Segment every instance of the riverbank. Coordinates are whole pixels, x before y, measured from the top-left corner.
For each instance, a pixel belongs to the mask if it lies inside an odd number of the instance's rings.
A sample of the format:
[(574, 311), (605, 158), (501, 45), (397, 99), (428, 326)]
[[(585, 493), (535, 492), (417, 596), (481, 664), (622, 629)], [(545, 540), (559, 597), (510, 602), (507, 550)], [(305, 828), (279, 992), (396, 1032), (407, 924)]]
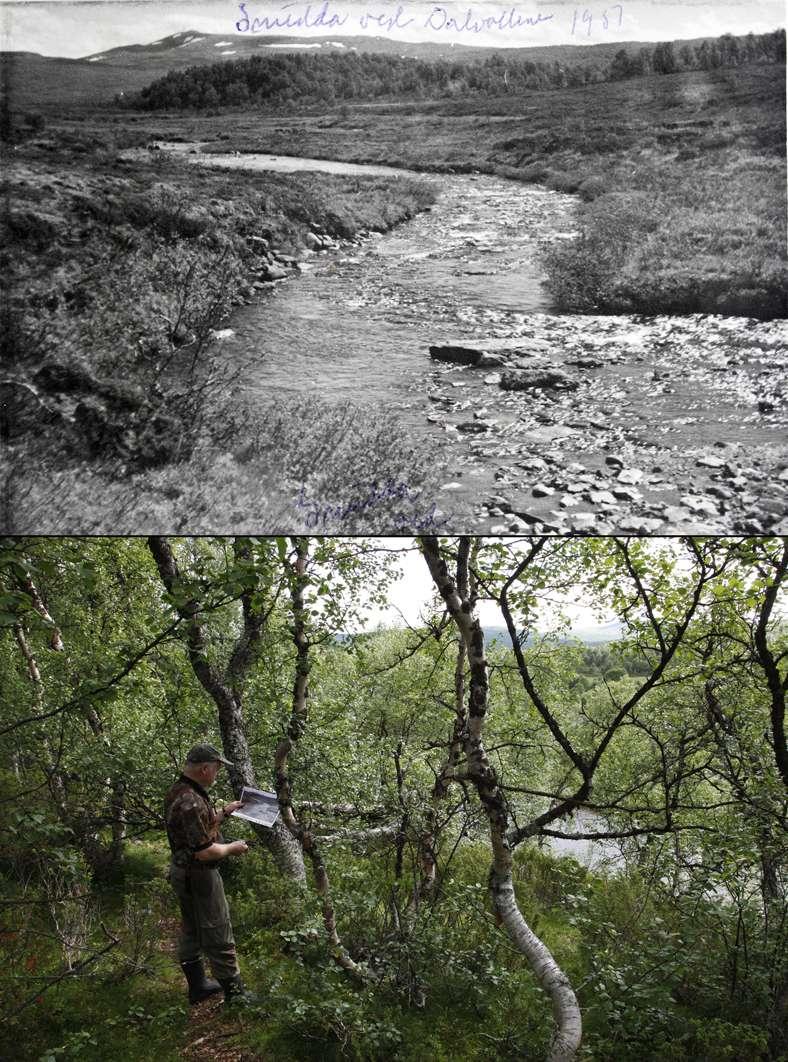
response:
[[(711, 315), (637, 317), (553, 313), (534, 260), (539, 246), (560, 246), (571, 234), (577, 203), (572, 197), (492, 177), (455, 175), (440, 180), (441, 196), (433, 209), (358, 251), (317, 260), (297, 284), (282, 286), (263, 320), (253, 311), (240, 310), (232, 319), (237, 332), (227, 350), (241, 363), (249, 392), (290, 398), (304, 391), (361, 408), (376, 400), (397, 413), (403, 433), (445, 450), (438, 505), (450, 498), (461, 528), (478, 532), (710, 533), (783, 531), (788, 498), (785, 462), (785, 342), (781, 323)], [(292, 165), (292, 159), (214, 155), (215, 165)]]
[[(370, 470), (361, 461), (354, 488), (335, 442), (335, 412), (312, 399), (294, 406), (307, 416), (297, 433), (279, 424), (285, 410), (241, 409), (234, 374), (216, 337), (232, 308), (258, 298), (316, 254), (388, 229), (432, 205), (436, 193), (424, 184), (401, 178), (214, 172), (152, 150), (147, 158), (125, 158), (114, 142), (71, 130), (49, 131), (16, 148), (4, 178), (8, 208), (4, 217), (3, 431), (10, 459), (3, 488), (5, 530), (121, 530), (112, 517), (127, 512), (130, 532), (143, 525), (177, 527), (185, 484), (211, 498), (227, 494), (226, 519), (236, 526), (240, 519), (277, 519), (260, 484), (276, 483), (279, 496), (291, 474), (293, 497), (305, 483), (308, 495), (327, 488), (335, 505), (369, 478), (398, 482), (406, 477), (411, 491), (418, 493), (426, 464), (409, 446), (380, 439), (381, 421), (356, 413), (348, 415), (349, 439), (370, 457)], [(254, 468), (234, 477), (226, 466), (220, 475), (213, 466), (274, 432), (281, 448), (258, 453)], [(303, 465), (302, 453), (313, 454), (315, 474)], [(182, 514), (188, 527), (197, 510)]]
[(579, 195), (583, 201), (578, 218), (579, 240), (553, 250), (544, 260), (558, 309), (598, 313), (721, 313), (768, 319), (787, 316), (785, 157), (785, 67), (750, 64), (731, 70), (694, 71), (491, 99), (439, 100), (385, 104), (347, 104), (272, 114), (256, 112), (250, 124), (248, 108), (212, 115), (182, 113), (137, 116), (134, 128), (206, 142), (206, 150), (274, 153), (391, 165), (427, 172), (495, 174)]
[[(558, 246), (570, 236), (577, 205), (572, 197), (487, 176), (441, 178), (437, 205), (394, 233), (313, 262), (298, 283), (284, 285), (268, 303), (264, 318), (255, 307), (235, 313), (226, 353), (240, 368), (249, 399), (289, 401), (307, 394), (360, 410), (377, 402), (397, 417), (393, 434), (443, 451), (443, 476), (433, 503), (455, 511), (457, 526), (479, 532), (782, 533), (788, 505), (784, 437), (785, 345), (780, 323), (713, 315), (636, 317), (553, 314), (534, 260), (538, 246)], [(196, 164), (239, 168), (352, 165), (278, 156), (195, 154), (188, 143), (180, 148)], [(373, 506), (358, 510), (361, 495), (347, 504), (304, 502), (301, 513), (315, 529), (342, 530), (345, 516), (374, 516)]]

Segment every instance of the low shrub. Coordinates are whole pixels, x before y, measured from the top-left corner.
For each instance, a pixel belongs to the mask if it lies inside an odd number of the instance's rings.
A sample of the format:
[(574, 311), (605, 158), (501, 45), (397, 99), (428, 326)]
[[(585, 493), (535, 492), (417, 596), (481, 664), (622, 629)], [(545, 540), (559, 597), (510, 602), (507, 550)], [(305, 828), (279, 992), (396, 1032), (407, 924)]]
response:
[(602, 177), (596, 176), (591, 176), (581, 181), (577, 188), (577, 192), (584, 201), (589, 202), (603, 195), (610, 190), (609, 185)]
[(565, 172), (546, 169), (541, 179), (549, 189), (568, 194), (572, 194), (578, 191), (581, 181), (579, 175)]
[(731, 200), (726, 177), (736, 159), (717, 171), (709, 171), (700, 159), (684, 158), (682, 174), (670, 177), (644, 167), (639, 188), (623, 191), (613, 190), (595, 194), (598, 185), (580, 194), (587, 201), (578, 214), (579, 236), (575, 239), (546, 247), (542, 257), (547, 274), (547, 285), (560, 309), (583, 312), (701, 312), (777, 317), (785, 315), (788, 274), (784, 247), (785, 207), (772, 198), (775, 227), (754, 237), (757, 211), (765, 210), (774, 174), (770, 169), (739, 172), (737, 177), (752, 189), (742, 202)]
[(45, 454), (7, 471), (4, 485), (8, 530), (66, 528), (75, 533), (152, 533), (164, 526), (186, 531), (196, 520), (205, 531), (275, 533), (284, 528), (312, 533), (433, 531), (449, 518), (436, 508), (439, 463), (433, 453), (421, 452), (404, 438), (395, 418), (384, 411), (332, 405), (310, 400), (252, 410), (220, 408), (200, 432), (188, 460), (183, 453), (168, 465), (141, 470), (119, 469), (117, 461), (61, 463), (61, 471), (53, 472)]

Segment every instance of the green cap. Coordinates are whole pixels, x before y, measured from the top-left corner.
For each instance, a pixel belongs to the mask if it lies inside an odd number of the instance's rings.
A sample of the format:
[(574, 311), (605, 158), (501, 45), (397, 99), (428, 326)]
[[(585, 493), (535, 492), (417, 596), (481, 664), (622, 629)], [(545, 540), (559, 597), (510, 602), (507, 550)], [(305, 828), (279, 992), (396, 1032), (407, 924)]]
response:
[(223, 757), (216, 748), (208, 744), (198, 744), (193, 747), (187, 755), (186, 760), (189, 763), (200, 764), (204, 763), (217, 762), (230, 766), (235, 766), (232, 762)]

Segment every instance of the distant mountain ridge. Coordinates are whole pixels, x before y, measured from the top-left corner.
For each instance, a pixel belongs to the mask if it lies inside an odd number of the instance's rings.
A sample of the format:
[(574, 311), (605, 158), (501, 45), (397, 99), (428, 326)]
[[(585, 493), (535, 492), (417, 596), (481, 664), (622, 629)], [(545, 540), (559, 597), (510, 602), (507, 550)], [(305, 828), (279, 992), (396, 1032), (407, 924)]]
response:
[(0, 52), (0, 62), (4, 69), (4, 87), (15, 108), (43, 107), (53, 109), (66, 106), (89, 107), (111, 103), (118, 94), (128, 96), (138, 92), (151, 82), (169, 73), (226, 61), (286, 53), (321, 54), (347, 54), (352, 51), (428, 60), (457, 58), (465, 60), (485, 59), (503, 50), (512, 57), (537, 61), (565, 61), (569, 58), (606, 61), (622, 48), (635, 51), (642, 47), (640, 43), (533, 47), (504, 49), (431, 41), (413, 44), (382, 37), (359, 37), (332, 35), (310, 38), (271, 35), (203, 34), (193, 30), (185, 30), (148, 43), (124, 45), (91, 54), (78, 59), (44, 56), (30, 51)]
[[(577, 642), (587, 645), (605, 644), (620, 637), (622, 630), (619, 621), (615, 621), (600, 626), (580, 627), (574, 629), (559, 639), (560, 643)], [(498, 643), (511, 648), (512, 642), (508, 630), (504, 627), (483, 626), (483, 631), (487, 644)], [(532, 645), (544, 636), (544, 632), (538, 632), (526, 639), (526, 645)]]
[(154, 69), (158, 69), (160, 60), (166, 57), (169, 69), (219, 61), (224, 57), (241, 58), (268, 53), (273, 54), (284, 51), (354, 51), (426, 59), (461, 57), (467, 59), (485, 58), (501, 51), (513, 57), (546, 61), (584, 58), (601, 61), (610, 58), (622, 48), (635, 49), (645, 46), (642, 42), (528, 46), (521, 47), (481, 46), (431, 40), (413, 43), (380, 36), (354, 36), (332, 35), (316, 37), (302, 37), (283, 35), (202, 34), (194, 30), (185, 30), (146, 44), (125, 45), (85, 56), (81, 61), (106, 65), (135, 65), (142, 61), (149, 61)]
[[(577, 643), (585, 645), (603, 645), (618, 639), (623, 631), (619, 621), (613, 621), (607, 624), (577, 629), (558, 639), (560, 644)], [(482, 626), (485, 642), (488, 646), (497, 643), (509, 649), (512, 645), (512, 641), (506, 628), (498, 626)], [(526, 638), (526, 645), (533, 645), (544, 637), (545, 632), (538, 632)], [(346, 642), (355, 636), (344, 632), (337, 636), (338, 642)], [(365, 631), (364, 634), (374, 634), (374, 631)]]

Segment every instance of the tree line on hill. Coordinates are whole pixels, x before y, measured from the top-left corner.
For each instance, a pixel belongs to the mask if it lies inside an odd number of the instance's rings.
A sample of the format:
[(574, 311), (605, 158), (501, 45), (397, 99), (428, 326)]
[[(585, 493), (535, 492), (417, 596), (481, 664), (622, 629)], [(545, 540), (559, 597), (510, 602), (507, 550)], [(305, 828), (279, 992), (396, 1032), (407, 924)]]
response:
[(508, 57), (503, 51), (483, 60), (425, 60), (355, 52), (328, 55), (296, 53), (252, 58), (172, 71), (142, 89), (135, 97), (117, 101), (142, 110), (183, 109), (204, 110), (220, 106), (263, 105), (285, 105), (296, 102), (329, 102), (392, 97), (419, 98), (516, 95), (531, 91), (568, 88), (647, 75), (736, 67), (746, 63), (777, 63), (785, 61), (785, 30), (765, 34), (727, 35), (697, 43), (663, 42), (631, 52), (623, 46), (609, 62), (579, 58), (571, 62), (537, 62)]

